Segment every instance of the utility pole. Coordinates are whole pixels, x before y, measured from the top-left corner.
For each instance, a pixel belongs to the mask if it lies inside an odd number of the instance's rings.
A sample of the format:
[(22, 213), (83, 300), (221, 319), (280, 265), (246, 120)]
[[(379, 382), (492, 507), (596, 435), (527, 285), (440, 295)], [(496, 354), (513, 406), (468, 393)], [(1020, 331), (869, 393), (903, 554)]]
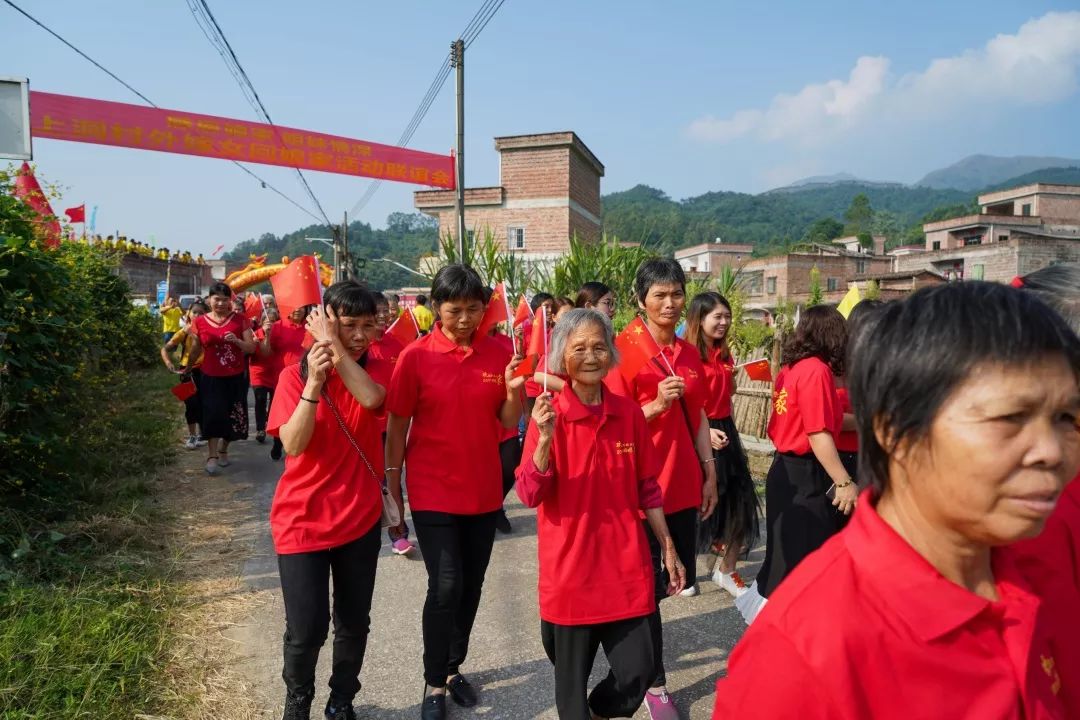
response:
[(348, 244), (348, 229), (347, 210), (343, 215), (343, 220), (341, 233), (342, 239), (342, 244), (344, 268), (344, 279), (353, 279), (353, 269)]
[(333, 268), (333, 282), (337, 282), (341, 280), (342, 276), (341, 269), (340, 253), (341, 237), (340, 227), (335, 226), (331, 226), (332, 234)]
[(459, 262), (464, 262), (466, 241), (465, 210), (464, 198), (465, 194), (464, 169), (464, 57), (465, 45), (461, 38), (451, 44), (451, 62), (456, 71), (456, 122), (457, 132), (456, 155), (456, 197), (457, 219), (457, 249)]

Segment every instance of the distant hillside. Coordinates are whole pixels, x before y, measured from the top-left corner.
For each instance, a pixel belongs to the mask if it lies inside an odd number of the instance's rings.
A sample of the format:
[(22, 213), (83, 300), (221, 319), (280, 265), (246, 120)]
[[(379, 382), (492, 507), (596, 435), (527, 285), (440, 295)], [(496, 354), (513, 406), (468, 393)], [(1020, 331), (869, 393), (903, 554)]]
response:
[(1059, 184), (1069, 184), (1080, 185), (1080, 166), (1072, 167), (1049, 167), (1012, 178), (1004, 182), (986, 188), (981, 192), (1004, 189), (1036, 183)]
[(973, 155), (945, 168), (930, 172), (915, 185), (941, 189), (948, 188), (971, 191), (998, 185), (1017, 177), (1043, 169), (1076, 166), (1080, 166), (1080, 160), (1055, 157), (1039, 157), (1029, 156), (1001, 157), (985, 155)]
[(785, 188), (790, 188), (799, 187), (807, 185), (826, 184), (841, 182), (864, 182), (864, 180), (850, 173), (842, 172), (837, 174), (813, 176), (801, 179), (788, 184)]

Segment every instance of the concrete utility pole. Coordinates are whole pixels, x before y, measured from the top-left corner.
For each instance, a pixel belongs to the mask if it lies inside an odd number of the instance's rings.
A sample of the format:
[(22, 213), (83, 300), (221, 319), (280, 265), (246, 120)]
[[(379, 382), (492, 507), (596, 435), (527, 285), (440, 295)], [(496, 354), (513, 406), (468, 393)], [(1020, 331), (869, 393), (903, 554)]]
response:
[(344, 269), (344, 279), (352, 279), (354, 274), (348, 244), (348, 229), (347, 210), (343, 215), (342, 232), (341, 230)]
[(465, 46), (463, 40), (459, 39), (451, 44), (451, 64), (456, 70), (456, 122), (457, 132), (456, 155), (456, 196), (457, 218), (457, 249), (459, 262), (464, 262), (465, 254), (466, 236), (464, 196), (465, 192), (464, 167), (464, 56)]

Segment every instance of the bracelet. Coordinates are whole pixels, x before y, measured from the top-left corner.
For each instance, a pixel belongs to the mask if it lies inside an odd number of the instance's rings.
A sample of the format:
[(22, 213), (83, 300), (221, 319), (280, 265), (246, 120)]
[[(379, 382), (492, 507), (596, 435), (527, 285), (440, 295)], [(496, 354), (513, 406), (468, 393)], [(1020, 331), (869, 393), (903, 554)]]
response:
[(854, 481), (849, 478), (845, 483), (839, 484), (834, 483), (834, 487), (838, 489), (842, 489), (854, 484)]
[(302, 395), (301, 394), (300, 399), (313, 404), (318, 404), (318, 399), (311, 399)]
[(403, 469), (400, 467), (388, 467), (384, 469), (384, 474), (389, 472), (396, 471), (400, 472)]
[(706, 465), (710, 463), (715, 461), (717, 459), (714, 457), (707, 459), (699, 459), (699, 461), (702, 465)]

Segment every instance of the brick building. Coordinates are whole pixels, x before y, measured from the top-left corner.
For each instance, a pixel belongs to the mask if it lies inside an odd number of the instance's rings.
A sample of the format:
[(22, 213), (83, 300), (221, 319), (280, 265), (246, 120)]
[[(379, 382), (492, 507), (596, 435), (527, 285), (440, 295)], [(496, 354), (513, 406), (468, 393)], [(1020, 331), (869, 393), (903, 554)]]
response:
[(893, 272), (892, 258), (821, 247), (783, 255), (754, 259), (741, 266), (741, 286), (747, 295), (748, 307), (759, 311), (770, 312), (783, 300), (801, 305), (809, 299), (811, 288), (811, 270), (816, 267), (819, 272), (824, 302), (838, 303), (848, 290), (850, 282), (857, 276), (882, 274)]
[(183, 294), (203, 294), (215, 280), (211, 265), (164, 260), (128, 252), (122, 259), (119, 270), (120, 275), (128, 282), (134, 297), (150, 300), (156, 299), (158, 283), (165, 280), (168, 274), (170, 284), (170, 293), (175, 296)]
[(722, 243), (718, 238), (715, 242), (702, 244), (674, 251), (674, 256), (686, 273), (704, 273), (714, 275), (718, 275), (722, 267), (729, 267), (737, 270), (746, 262), (750, 260), (754, 248), (753, 244)]
[[(567, 251), (572, 236), (588, 239), (597, 239), (601, 231), (600, 179), (604, 174), (604, 166), (573, 131), (495, 138), (495, 147), (500, 157), (500, 185), (493, 187), (467, 188), (465, 192), (465, 222), (468, 233), (481, 237), (489, 231), (510, 251), (532, 261), (551, 261)], [(457, 223), (455, 191), (427, 190), (414, 192), (414, 207), (438, 220), (440, 237), (455, 236)]]

